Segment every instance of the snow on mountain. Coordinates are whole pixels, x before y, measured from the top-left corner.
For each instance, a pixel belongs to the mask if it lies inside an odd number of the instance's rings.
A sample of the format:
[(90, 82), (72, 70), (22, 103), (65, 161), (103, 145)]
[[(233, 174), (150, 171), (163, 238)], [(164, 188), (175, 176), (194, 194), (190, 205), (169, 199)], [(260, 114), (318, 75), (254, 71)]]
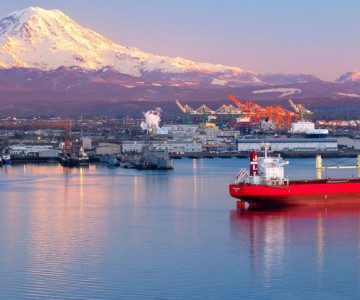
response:
[(259, 74), (236, 67), (226, 66), (219, 64), (200, 63), (179, 57), (172, 58), (145, 52), (137, 48), (124, 46), (117, 44), (95, 32), (78, 24), (59, 10), (47, 10), (36, 7), (31, 7), (11, 13), (0, 20), (0, 67), (7, 68), (19, 67), (26, 68), (35, 68), (45, 71), (54, 70), (60, 67), (80, 68), (83, 75), (88, 70), (101, 70), (111, 65), (112, 71), (133, 77), (141, 77), (141, 81), (167, 85), (211, 85), (242, 86), (246, 84), (260, 85), (269, 84), (285, 84), (315, 81), (320, 79), (310, 75), (296, 74)]
[(336, 92), (338, 93), (333, 93), (336, 95), (348, 97), (353, 98), (360, 98), (360, 95), (355, 93), (348, 93)]
[(274, 88), (270, 89), (256, 90), (251, 93), (255, 94), (274, 93), (280, 93), (280, 95), (278, 97), (278, 98), (285, 97), (292, 95), (301, 93), (301, 90), (297, 88)]
[(336, 81), (337, 82), (355, 82), (360, 81), (360, 72), (355, 70), (353, 70), (348, 72), (347, 72), (341, 75)]
[(36, 7), (32, 7), (11, 13), (0, 21), (0, 56), (1, 66), (8, 68), (14, 66), (18, 67), (37, 68), (44, 70), (54, 69), (60, 66), (79, 66), (86, 69), (99, 69), (111, 65), (118, 71), (124, 74), (140, 77), (142, 72), (157, 71), (169, 73), (181, 73), (191, 71), (210, 73), (221, 73), (240, 74), (245, 71), (236, 67), (229, 67), (218, 64), (199, 63), (178, 57), (174, 58), (147, 53), (136, 48), (125, 47), (115, 43), (99, 34), (78, 24), (59, 10), (46, 10)]

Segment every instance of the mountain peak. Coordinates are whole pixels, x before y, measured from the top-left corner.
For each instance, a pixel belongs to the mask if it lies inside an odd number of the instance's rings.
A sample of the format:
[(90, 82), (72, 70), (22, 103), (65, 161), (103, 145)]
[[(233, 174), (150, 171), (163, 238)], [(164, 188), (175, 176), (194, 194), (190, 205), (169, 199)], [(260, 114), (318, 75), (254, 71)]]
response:
[(337, 82), (349, 82), (360, 81), (360, 72), (356, 70), (351, 70), (341, 75), (336, 81)]
[[(59, 10), (46, 10), (39, 7), (29, 7), (24, 9), (13, 12), (9, 14), (4, 18), (0, 20), (0, 34), (15, 35), (22, 31), (23, 27), (38, 27), (45, 24), (41, 24), (46, 20), (52, 20), (56, 19), (63, 18), (63, 20), (70, 21), (70, 18), (69, 18)], [(50, 23), (46, 25), (51, 25)]]
[(13, 15), (22, 15), (27, 14), (25, 15), (42, 14), (60, 14), (58, 13), (63, 14), (60, 10), (54, 9), (44, 9), (40, 7), (31, 7), (33, 6), (16, 11), (15, 11), (9, 14), (8, 16)]
[(97, 68), (104, 63), (99, 56), (100, 48), (110, 48), (113, 44), (111, 41), (105, 38), (89, 29), (82, 27), (59, 10), (47, 10), (37, 7), (30, 7), (9, 14), (4, 18), (0, 20), (0, 66), (5, 67), (32, 67), (44, 70), (53, 69), (63, 65), (65, 66), (78, 65), (85, 68)]

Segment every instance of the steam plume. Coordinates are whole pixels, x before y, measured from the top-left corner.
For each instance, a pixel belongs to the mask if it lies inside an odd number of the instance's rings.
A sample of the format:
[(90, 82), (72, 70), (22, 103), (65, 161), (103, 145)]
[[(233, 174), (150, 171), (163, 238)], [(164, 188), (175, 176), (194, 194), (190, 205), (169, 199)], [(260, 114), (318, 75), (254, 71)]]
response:
[(144, 130), (151, 132), (157, 131), (159, 128), (159, 124), (161, 120), (160, 116), (161, 110), (162, 112), (161, 108), (158, 107), (153, 110), (150, 110), (144, 113), (145, 121), (142, 121), (140, 125), (140, 127)]

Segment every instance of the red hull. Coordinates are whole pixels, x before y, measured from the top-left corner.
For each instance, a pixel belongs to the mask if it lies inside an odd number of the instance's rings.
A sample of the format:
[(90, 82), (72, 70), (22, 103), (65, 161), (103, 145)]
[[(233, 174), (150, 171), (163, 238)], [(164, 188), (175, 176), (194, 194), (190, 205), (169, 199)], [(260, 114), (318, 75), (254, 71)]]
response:
[(296, 181), (290, 181), (288, 185), (278, 186), (231, 184), (229, 187), (230, 195), (245, 202), (268, 206), (273, 205), (318, 205), (353, 204), (360, 204), (360, 179), (323, 179), (322, 180)]

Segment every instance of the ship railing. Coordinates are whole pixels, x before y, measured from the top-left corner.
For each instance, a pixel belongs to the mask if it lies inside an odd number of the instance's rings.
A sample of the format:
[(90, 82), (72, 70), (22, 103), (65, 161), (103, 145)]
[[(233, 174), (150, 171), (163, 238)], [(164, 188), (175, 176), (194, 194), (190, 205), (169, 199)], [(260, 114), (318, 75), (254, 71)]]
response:
[(273, 186), (278, 186), (289, 185), (289, 180), (287, 179), (283, 179), (273, 178), (275, 179), (271, 179), (266, 182), (268, 184), (266, 185)]
[(237, 184), (238, 184), (243, 181), (244, 178), (248, 176), (247, 172), (245, 168), (243, 168), (237, 173), (234, 183)]

